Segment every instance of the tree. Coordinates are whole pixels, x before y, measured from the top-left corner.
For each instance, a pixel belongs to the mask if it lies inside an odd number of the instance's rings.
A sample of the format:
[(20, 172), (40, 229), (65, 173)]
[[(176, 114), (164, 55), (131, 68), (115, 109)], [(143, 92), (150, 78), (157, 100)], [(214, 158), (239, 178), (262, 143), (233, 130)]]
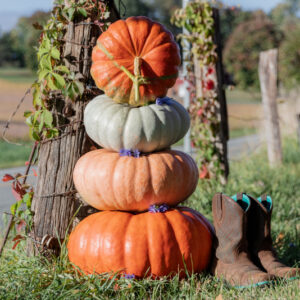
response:
[(285, 38), (280, 47), (279, 52), (279, 77), (282, 82), (286, 88), (290, 89), (295, 87), (295, 86), (300, 84), (300, 73), (299, 69), (300, 63), (300, 38), (299, 40), (300, 32), (300, 21), (296, 22), (292, 22), (286, 26), (284, 33), (285, 33)]
[(14, 38), (10, 32), (6, 33), (4, 33), (0, 38), (0, 66), (10, 66), (23, 67), (24, 65), (24, 56), (22, 52), (14, 46), (15, 42)]
[(255, 88), (259, 87), (258, 73), (257, 70), (259, 54), (262, 51), (278, 47), (282, 35), (277, 31), (275, 26), (265, 14), (261, 11), (257, 11), (253, 15), (251, 19), (238, 25), (231, 35), (226, 43), (224, 51), (224, 59), (226, 70), (234, 76), (234, 80), (240, 87), (245, 89), (254, 87)]
[(233, 7), (234, 8), (228, 8), (220, 10), (220, 17), (221, 27), (220, 25), (221, 33), (221, 37), (222, 46), (223, 48), (226, 43), (226, 42), (231, 34), (238, 25), (246, 21), (249, 21), (252, 17), (252, 12), (250, 11), (242, 11), (241, 9)]
[(176, 35), (179, 31), (179, 29), (171, 24), (170, 21), (172, 15), (175, 9), (179, 8), (182, 4), (182, 0), (163, 0), (165, 1), (157, 0), (148, 1), (146, 0), (121, 0), (123, 2), (115, 1), (118, 8), (119, 8), (119, 3), (124, 3), (120, 5), (120, 12), (122, 17), (139, 16), (146, 16), (163, 24), (171, 31)]
[[(14, 42), (13, 45), (14, 49), (20, 53), (24, 57), (25, 66), (33, 70), (37, 70), (37, 63), (36, 48), (38, 47), (39, 39), (41, 34), (41, 30), (37, 30), (40, 26), (37, 24), (44, 25), (50, 17), (50, 13), (46, 12), (38, 11), (29, 17), (21, 17), (18, 22), (15, 28), (10, 32)], [(34, 24), (37, 26), (34, 29)]]
[(123, 0), (121, 1), (115, 1), (122, 17), (139, 16), (143, 16), (152, 17), (153, 15), (153, 8), (150, 4), (145, 1), (141, 0)]
[(285, 0), (284, 2), (280, 3), (274, 8), (272, 10), (270, 13), (270, 17), (273, 23), (277, 25), (279, 29), (283, 29), (285, 26), (285, 22), (289, 22), (293, 19), (294, 20), (298, 18), (298, 14), (300, 9), (300, 0)]

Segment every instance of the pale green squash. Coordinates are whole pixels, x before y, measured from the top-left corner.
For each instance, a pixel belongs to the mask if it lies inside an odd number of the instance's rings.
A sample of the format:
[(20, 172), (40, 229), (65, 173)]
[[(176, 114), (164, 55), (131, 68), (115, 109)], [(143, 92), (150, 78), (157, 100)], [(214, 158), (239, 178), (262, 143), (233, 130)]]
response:
[(137, 149), (141, 152), (151, 152), (163, 149), (168, 147), (180, 140), (185, 135), (189, 128), (190, 124), (189, 114), (181, 104), (171, 99), (168, 104), (159, 105), (154, 104), (138, 107), (133, 107), (126, 104), (120, 104), (115, 102), (110, 98), (105, 95), (101, 95), (92, 100), (87, 106), (84, 113), (84, 122), (87, 133), (91, 139), (104, 148), (119, 151), (123, 149), (133, 150)]

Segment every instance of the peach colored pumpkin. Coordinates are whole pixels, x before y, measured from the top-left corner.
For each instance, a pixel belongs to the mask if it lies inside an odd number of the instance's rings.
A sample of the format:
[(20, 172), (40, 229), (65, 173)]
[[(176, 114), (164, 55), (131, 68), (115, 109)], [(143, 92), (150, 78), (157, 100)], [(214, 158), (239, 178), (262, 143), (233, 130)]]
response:
[(181, 277), (185, 277), (184, 263), (185, 261), (187, 273), (200, 272), (206, 269), (211, 260), (213, 234), (211, 226), (205, 218), (198, 212), (186, 207), (180, 207), (161, 213), (144, 213), (134, 214), (126, 212), (112, 211), (106, 211), (93, 214), (81, 221), (70, 235), (68, 246), (68, 253), (70, 261), (86, 273), (120, 272), (127, 274), (134, 274), (136, 278), (149, 277), (172, 276), (179, 273)]
[(78, 160), (74, 170), (73, 177), (76, 188), (84, 200), (90, 205), (100, 210), (115, 210), (138, 211), (144, 211), (148, 209), (150, 205), (165, 203), (170, 206), (174, 206), (183, 201), (191, 195), (196, 187), (199, 175), (197, 166), (190, 156), (180, 151), (163, 151), (140, 156), (139, 158), (134, 157), (122, 156), (119, 153), (104, 149), (91, 151), (87, 153)]

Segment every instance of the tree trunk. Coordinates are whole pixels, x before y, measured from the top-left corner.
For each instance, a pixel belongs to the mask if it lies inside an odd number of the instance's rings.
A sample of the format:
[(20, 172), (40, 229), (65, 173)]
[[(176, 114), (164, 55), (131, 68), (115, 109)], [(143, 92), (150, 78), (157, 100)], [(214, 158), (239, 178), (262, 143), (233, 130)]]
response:
[[(83, 22), (69, 22), (64, 39), (65, 43), (61, 50), (65, 65), (80, 78), (84, 84), (86, 89), (81, 99), (77, 99), (74, 103), (66, 100), (61, 94), (57, 93), (52, 94), (49, 100), (53, 106), (52, 112), (56, 121), (56, 125), (61, 129), (60, 137), (49, 140), (42, 141), (40, 145), (38, 164), (38, 179), (32, 204), (32, 209), (34, 213), (33, 226), (28, 243), (28, 253), (32, 254), (46, 250), (54, 250), (51, 252), (57, 254), (59, 250), (58, 240), (62, 241), (72, 226), (72, 219), (81, 202), (78, 195), (76, 193), (72, 177), (74, 167), (77, 161), (85, 152), (89, 151), (91, 145), (85, 131), (83, 124), (83, 114), (86, 104), (101, 91), (96, 88), (90, 74), (91, 58), (92, 49), (101, 33), (100, 27), (93, 23), (95, 21), (89, 17)], [(114, 21), (118, 18), (118, 14), (115, 8), (113, 1), (107, 1), (111, 13), (110, 21)], [(80, 215), (82, 217), (86, 216), (89, 211), (88, 209), (83, 209)]]
[(280, 132), (279, 119), (277, 107), (277, 71), (278, 49), (274, 49), (266, 51), (260, 53), (259, 66), (259, 74), (263, 105), (264, 109), (264, 115), (266, 131), (266, 136), (269, 162), (271, 166), (282, 163), (282, 154)]

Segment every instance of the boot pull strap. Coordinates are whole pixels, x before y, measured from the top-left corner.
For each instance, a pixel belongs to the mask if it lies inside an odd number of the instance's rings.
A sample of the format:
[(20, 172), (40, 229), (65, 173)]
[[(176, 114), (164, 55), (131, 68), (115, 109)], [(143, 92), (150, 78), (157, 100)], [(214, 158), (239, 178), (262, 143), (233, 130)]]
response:
[(217, 222), (218, 221), (219, 223), (222, 218), (223, 214), (223, 210), (222, 199), (223, 195), (222, 193), (218, 193), (214, 195), (212, 203), (212, 212), (214, 216), (214, 220), (216, 218)]
[(263, 194), (262, 196), (257, 199), (267, 210), (269, 213), (272, 209), (272, 205), (273, 207), (272, 200), (271, 196), (267, 195), (268, 194)]
[(250, 205), (250, 200), (246, 193), (237, 193), (237, 194), (231, 197), (234, 201), (235, 201), (242, 207), (244, 211), (247, 211), (249, 209)]

